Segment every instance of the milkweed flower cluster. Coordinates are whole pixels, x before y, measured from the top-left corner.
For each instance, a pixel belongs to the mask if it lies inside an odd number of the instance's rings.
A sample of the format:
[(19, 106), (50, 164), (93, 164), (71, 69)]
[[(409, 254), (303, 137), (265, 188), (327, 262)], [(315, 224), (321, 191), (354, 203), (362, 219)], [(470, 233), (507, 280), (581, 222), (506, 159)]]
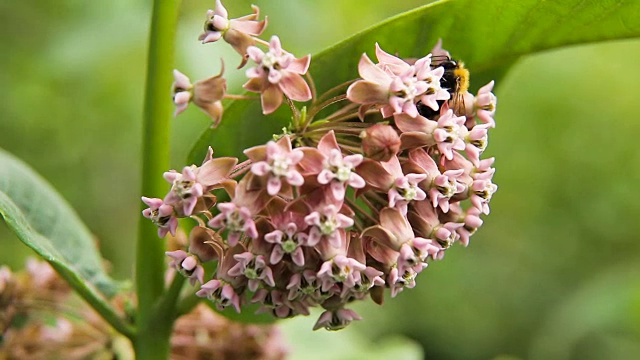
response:
[[(207, 42), (225, 39), (244, 57), (257, 64), (245, 71), (248, 78), (245, 89), (260, 94), (263, 114), (271, 114), (286, 100), (293, 112), (293, 123), (271, 141), (245, 149), (243, 161), (230, 157), (214, 158), (211, 147), (202, 164), (164, 173), (171, 189), (164, 198), (142, 198), (149, 208), (142, 213), (158, 226), (159, 237), (175, 233), (178, 219), (189, 217), (198, 223), (190, 233), (188, 247), (167, 253), (174, 268), (200, 287), (196, 294), (213, 302), (220, 309), (231, 307), (240, 313), (245, 305), (259, 304), (259, 312), (268, 312), (279, 318), (307, 315), (314, 306), (325, 309), (313, 328), (340, 329), (361, 317), (345, 305), (369, 296), (380, 305), (387, 287), (392, 297), (416, 284), (416, 276), (433, 261), (442, 259), (447, 249), (457, 242), (467, 247), (470, 238), (483, 223), (481, 216), (489, 214), (489, 203), (498, 186), (492, 183), (494, 158), (481, 158), (488, 144), (488, 131), (495, 126), (496, 96), (492, 93), (493, 81), (481, 88), (475, 96), (468, 91), (469, 72), (437, 44), (432, 53), (417, 59), (405, 59), (389, 54), (375, 43), (376, 63), (363, 53), (357, 67), (359, 77), (318, 97), (308, 73), (311, 57), (297, 58), (283, 49), (276, 35), (268, 42), (257, 38), (267, 24), (257, 20), (257, 7), (252, 16), (231, 21), (219, 0), (209, 15), (202, 38)], [(196, 95), (195, 86), (173, 86), (192, 94), (175, 101), (179, 111)], [(207, 275), (202, 264), (217, 261), (215, 273)], [(299, 110), (296, 103), (312, 100)], [(176, 76), (176, 84), (187, 82), (180, 76)], [(328, 104), (335, 113), (326, 114)], [(224, 192), (229, 200), (219, 201)], [(336, 93), (346, 87), (346, 94)]]

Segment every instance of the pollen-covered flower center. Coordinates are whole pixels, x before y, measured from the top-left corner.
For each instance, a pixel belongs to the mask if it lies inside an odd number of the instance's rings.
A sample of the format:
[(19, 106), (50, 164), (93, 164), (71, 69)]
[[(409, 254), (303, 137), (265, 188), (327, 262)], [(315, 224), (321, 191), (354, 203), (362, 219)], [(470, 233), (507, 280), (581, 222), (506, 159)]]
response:
[(249, 279), (257, 279), (259, 276), (257, 269), (247, 267), (245, 271), (244, 270), (244, 275)]
[(447, 125), (442, 127), (441, 129), (443, 129), (447, 134), (443, 142), (450, 143), (452, 143), (459, 138), (458, 133), (460, 128), (457, 124), (453, 124), (451, 125)]
[(195, 181), (180, 179), (176, 179), (173, 184), (173, 189), (178, 196), (183, 199), (189, 198), (193, 195), (192, 193), (192, 189), (196, 182)]
[(477, 148), (481, 151), (483, 151), (486, 149), (487, 145), (487, 143), (486, 138), (480, 138), (482, 139), (473, 140), (469, 142), (472, 145)]
[(351, 272), (351, 268), (348, 264), (343, 267), (337, 266), (338, 265), (334, 264), (332, 270), (332, 275), (333, 279), (337, 282), (342, 282), (346, 280)]
[(226, 219), (226, 225), (227, 229), (231, 232), (242, 232), (245, 224), (245, 222), (240, 213), (236, 210), (228, 215)]
[(277, 70), (280, 68), (279, 59), (276, 55), (269, 51), (263, 56), (261, 64), (265, 69), (269, 71), (273, 70)]
[(398, 96), (403, 98), (408, 101), (413, 101), (417, 97), (425, 91), (422, 91), (416, 86), (418, 83), (417, 79), (411, 78), (403, 82), (403, 86), (401, 90), (397, 94)]
[(291, 166), (291, 161), (288, 157), (281, 155), (276, 155), (275, 157), (274, 155), (273, 163), (271, 167), (271, 171), (274, 175), (279, 176), (286, 176), (289, 171), (289, 167)]
[(289, 254), (295, 251), (298, 246), (298, 244), (295, 239), (295, 236), (287, 236), (286, 240), (284, 240), (281, 244), (282, 248), (284, 252)]
[(408, 270), (404, 272), (402, 276), (398, 281), (402, 283), (403, 284), (409, 284), (416, 280), (415, 279), (415, 278), (417, 274), (415, 272), (409, 271)]
[(490, 201), (493, 194), (495, 190), (493, 184), (489, 182), (488, 182), (483, 189), (476, 191), (475, 190), (475, 194), (487, 202)]
[(154, 225), (159, 226), (157, 227), (162, 227), (166, 226), (166, 225), (171, 218), (171, 215), (164, 216), (160, 216), (159, 213), (159, 209), (156, 209), (151, 211), (151, 215), (150, 219)]
[(336, 176), (337, 179), (341, 182), (345, 182), (349, 180), (351, 172), (351, 168), (347, 166), (342, 166), (334, 169), (333, 171)]
[(435, 185), (435, 189), (445, 197), (450, 198), (454, 196), (456, 192), (457, 188), (456, 187), (455, 182), (450, 179), (448, 179), (444, 184), (440, 185)]
[(301, 280), (299, 287), (299, 291), (304, 294), (307, 295), (311, 295), (315, 293), (319, 288), (319, 285), (312, 282), (310, 283), (304, 276)]
[(321, 216), (319, 227), (319, 229), (323, 235), (332, 235), (338, 229), (339, 225), (336, 218), (334, 217)]
[(409, 185), (408, 187), (404, 188), (398, 188), (397, 190), (400, 195), (407, 201), (411, 201), (415, 199), (418, 193), (416, 185)]
[(440, 225), (440, 226), (435, 227), (432, 233), (432, 238), (436, 240), (444, 249), (449, 249), (447, 248), (451, 247), (455, 240), (455, 232), (449, 232), (449, 236), (445, 238), (441, 238), (435, 235), (444, 227)]

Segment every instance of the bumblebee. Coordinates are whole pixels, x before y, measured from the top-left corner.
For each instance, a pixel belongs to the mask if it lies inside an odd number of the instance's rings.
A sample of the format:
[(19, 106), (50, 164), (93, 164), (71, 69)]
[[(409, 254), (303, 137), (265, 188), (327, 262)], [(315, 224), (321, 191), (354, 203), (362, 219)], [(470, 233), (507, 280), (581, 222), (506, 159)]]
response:
[[(436, 57), (433, 58), (436, 60), (431, 66), (432, 68), (443, 67), (445, 72), (440, 80), (441, 87), (449, 92), (450, 96), (449, 103), (450, 107), (457, 116), (461, 116), (466, 113), (466, 109), (464, 101), (464, 94), (468, 91), (470, 75), (468, 69), (465, 68), (463, 62), (454, 60), (445, 55), (441, 61)], [(429, 119), (433, 119), (435, 116), (439, 115), (439, 111), (436, 111), (418, 101), (416, 105), (419, 114)], [(445, 100), (437, 100), (439, 107), (444, 104)]]

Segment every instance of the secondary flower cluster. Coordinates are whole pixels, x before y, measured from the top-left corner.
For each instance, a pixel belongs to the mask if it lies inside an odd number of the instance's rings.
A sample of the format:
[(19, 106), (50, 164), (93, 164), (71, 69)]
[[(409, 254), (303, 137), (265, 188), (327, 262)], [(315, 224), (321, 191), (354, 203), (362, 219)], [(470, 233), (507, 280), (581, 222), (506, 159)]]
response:
[[(318, 305), (325, 309), (314, 328), (341, 329), (360, 316), (344, 305), (368, 296), (381, 305), (385, 288), (389, 288), (392, 298), (406, 288), (414, 288), (416, 276), (433, 260), (442, 259), (446, 250), (457, 241), (468, 246), (470, 236), (482, 225), (481, 214), (489, 214), (489, 201), (498, 187), (492, 183), (494, 158), (480, 159), (488, 143), (488, 130), (494, 127), (495, 97), (492, 93), (493, 81), (480, 89), (476, 96), (468, 92), (468, 71), (452, 60), (439, 43), (429, 55), (416, 60), (405, 60), (385, 52), (376, 44), (376, 64), (364, 53), (357, 68), (361, 77), (333, 90), (348, 87), (346, 94), (332, 96), (331, 92), (316, 98), (300, 75), (308, 69), (310, 58), (297, 59), (282, 50), (277, 36), (271, 39), (267, 54), (247, 42), (255, 41), (257, 8), (252, 16), (230, 21), (219, 1), (202, 38), (214, 41), (221, 37), (232, 43), (238, 52), (260, 64), (246, 72), (250, 79), (244, 88), (261, 93), (263, 113), (271, 113), (285, 99), (304, 101), (312, 99), (309, 111), (293, 109), (294, 122), (278, 139), (244, 150), (245, 162), (230, 157), (214, 158), (211, 147), (201, 166), (192, 165), (163, 175), (172, 187), (164, 198), (142, 198), (149, 208), (142, 213), (158, 226), (159, 235), (175, 234), (179, 218), (191, 217), (199, 223), (190, 233), (188, 247), (170, 252), (171, 265), (194, 284), (201, 283), (196, 295), (210, 299), (221, 309), (232, 306), (239, 313), (245, 304), (260, 304), (260, 311), (282, 318), (309, 314), (309, 309)], [(203, 263), (217, 260), (217, 269), (209, 281)], [(224, 36), (232, 29), (244, 39), (241, 47)], [(332, 115), (317, 116), (330, 104), (342, 104)], [(242, 22), (252, 23), (253, 32), (242, 30)]]
[[(117, 333), (83, 301), (73, 293), (69, 287), (45, 261), (28, 260), (25, 271), (15, 273), (4, 266), (0, 266), (0, 359), (67, 359), (71, 360), (92, 359), (131, 359), (135, 356), (128, 340)], [(198, 306), (176, 322), (171, 338), (171, 359), (254, 359), (275, 360), (284, 359), (288, 351), (278, 330), (273, 326), (266, 326), (235, 324), (205, 306)], [(125, 308), (125, 298), (118, 297), (114, 305), (118, 308)]]

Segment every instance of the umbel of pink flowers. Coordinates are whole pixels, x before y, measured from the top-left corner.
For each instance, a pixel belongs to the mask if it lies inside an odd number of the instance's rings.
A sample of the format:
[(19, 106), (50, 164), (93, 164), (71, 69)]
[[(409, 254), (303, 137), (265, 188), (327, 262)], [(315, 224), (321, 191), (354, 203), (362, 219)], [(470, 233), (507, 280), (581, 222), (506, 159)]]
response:
[[(410, 62), (386, 53), (376, 44), (376, 63), (363, 53), (358, 66), (359, 78), (345, 84), (346, 94), (325, 94), (316, 98), (310, 76), (304, 79), (311, 57), (297, 58), (285, 51), (276, 35), (268, 42), (257, 38), (267, 24), (258, 20), (258, 8), (250, 15), (229, 21), (226, 9), (217, 1), (215, 10), (209, 10), (201, 40), (211, 42), (223, 39), (242, 55), (241, 67), (250, 60), (256, 64), (247, 70), (246, 89), (260, 94), (263, 112), (268, 115), (286, 101), (293, 110), (293, 124), (276, 140), (244, 150), (245, 161), (230, 157), (214, 158), (211, 147), (201, 166), (186, 166), (181, 172), (170, 170), (163, 175), (171, 186), (165, 198), (141, 198), (149, 207), (142, 214), (158, 226), (158, 236), (175, 235), (179, 218), (190, 217), (199, 223), (190, 233), (188, 248), (167, 253), (173, 267), (200, 287), (196, 295), (209, 299), (221, 309), (231, 306), (239, 313), (246, 304), (259, 303), (261, 312), (269, 312), (280, 318), (309, 314), (310, 308), (319, 306), (325, 309), (314, 328), (341, 329), (360, 316), (344, 306), (369, 296), (380, 305), (387, 287), (392, 297), (416, 284), (416, 277), (431, 261), (442, 259), (447, 248), (458, 242), (467, 247), (471, 235), (482, 225), (481, 214), (489, 214), (489, 201), (498, 187), (492, 183), (494, 158), (481, 159), (488, 142), (488, 131), (493, 128), (496, 97), (491, 93), (493, 82), (482, 87), (475, 96), (465, 90), (461, 95), (444, 83), (445, 69), (439, 64), (450, 55), (438, 45), (427, 56)], [(175, 71), (174, 99), (179, 113), (191, 102), (205, 110), (218, 123), (222, 115), (221, 101), (226, 95), (226, 83), (221, 74), (191, 85), (187, 77)], [(331, 103), (341, 105), (333, 114), (318, 118), (317, 113)], [(464, 100), (464, 106), (456, 112), (450, 104), (453, 95)], [(202, 263), (217, 261), (215, 274), (206, 274)], [(310, 101), (304, 118), (293, 101)], [(217, 201), (221, 191), (229, 195), (230, 201)]]

